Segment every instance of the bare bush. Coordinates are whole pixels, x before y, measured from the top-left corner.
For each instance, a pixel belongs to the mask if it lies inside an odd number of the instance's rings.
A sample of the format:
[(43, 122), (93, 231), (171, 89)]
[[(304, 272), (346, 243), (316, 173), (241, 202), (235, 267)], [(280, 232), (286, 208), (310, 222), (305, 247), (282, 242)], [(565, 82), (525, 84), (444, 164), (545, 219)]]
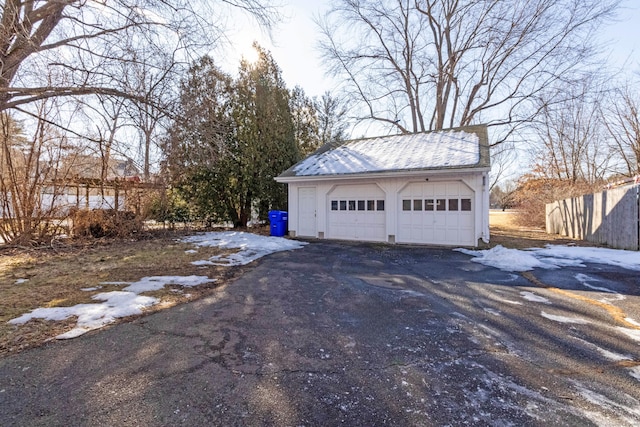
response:
[(518, 211), (515, 221), (518, 225), (529, 227), (544, 228), (546, 216), (545, 209), (545, 205), (555, 200), (560, 200), (585, 194), (600, 190), (602, 187), (602, 183), (589, 183), (585, 181), (578, 181), (564, 180), (530, 175), (526, 175), (518, 181), (518, 186), (515, 192), (515, 204)]
[(72, 227), (72, 233), (74, 237), (92, 237), (96, 238), (107, 237), (128, 237), (143, 230), (143, 222), (140, 217), (129, 211), (119, 211), (111, 209), (97, 209), (95, 210), (75, 210), (72, 215), (73, 226)]

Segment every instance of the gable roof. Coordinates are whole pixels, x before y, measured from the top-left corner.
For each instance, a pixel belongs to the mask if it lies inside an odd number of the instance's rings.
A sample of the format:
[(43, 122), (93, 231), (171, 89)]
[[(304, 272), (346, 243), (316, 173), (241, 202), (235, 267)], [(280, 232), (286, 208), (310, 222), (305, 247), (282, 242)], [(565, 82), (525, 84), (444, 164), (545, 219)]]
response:
[(341, 177), (377, 173), (439, 171), (444, 170), (477, 169), (489, 170), (490, 164), (487, 128), (485, 124), (465, 127), (421, 133), (397, 135), (352, 140), (324, 145), (308, 157), (294, 165), (276, 178), (280, 183), (307, 177)]

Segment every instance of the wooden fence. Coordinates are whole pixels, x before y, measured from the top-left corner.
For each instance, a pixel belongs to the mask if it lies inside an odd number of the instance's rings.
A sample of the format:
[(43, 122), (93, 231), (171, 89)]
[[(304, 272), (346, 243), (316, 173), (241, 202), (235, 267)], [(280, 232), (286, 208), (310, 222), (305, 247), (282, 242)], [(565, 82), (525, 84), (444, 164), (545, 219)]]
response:
[(632, 250), (640, 250), (640, 185), (635, 185), (612, 189), (597, 193), (553, 202), (546, 205), (546, 233), (558, 234), (595, 243), (604, 244), (614, 248)]

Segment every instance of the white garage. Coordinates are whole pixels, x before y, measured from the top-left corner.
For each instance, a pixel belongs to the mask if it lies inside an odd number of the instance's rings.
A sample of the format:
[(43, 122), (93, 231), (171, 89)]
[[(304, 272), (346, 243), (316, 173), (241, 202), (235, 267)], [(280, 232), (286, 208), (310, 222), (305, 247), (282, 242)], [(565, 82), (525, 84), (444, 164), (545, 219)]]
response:
[(290, 236), (397, 243), (460, 246), (477, 246), (479, 240), (488, 241), (488, 190), (489, 154), (487, 130), (484, 125), (417, 134), (397, 135), (347, 141), (325, 146), (277, 177), (276, 181), (289, 184), (289, 232)]

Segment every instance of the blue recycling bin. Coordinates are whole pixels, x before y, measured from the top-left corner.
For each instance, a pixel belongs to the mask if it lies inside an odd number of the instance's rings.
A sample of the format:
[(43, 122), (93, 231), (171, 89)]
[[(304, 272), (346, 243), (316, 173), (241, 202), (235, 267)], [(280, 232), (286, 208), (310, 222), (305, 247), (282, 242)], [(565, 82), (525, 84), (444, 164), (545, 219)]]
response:
[(285, 236), (287, 232), (288, 214), (286, 211), (271, 210), (273, 211), (269, 211), (270, 229), (270, 235), (280, 237)]

